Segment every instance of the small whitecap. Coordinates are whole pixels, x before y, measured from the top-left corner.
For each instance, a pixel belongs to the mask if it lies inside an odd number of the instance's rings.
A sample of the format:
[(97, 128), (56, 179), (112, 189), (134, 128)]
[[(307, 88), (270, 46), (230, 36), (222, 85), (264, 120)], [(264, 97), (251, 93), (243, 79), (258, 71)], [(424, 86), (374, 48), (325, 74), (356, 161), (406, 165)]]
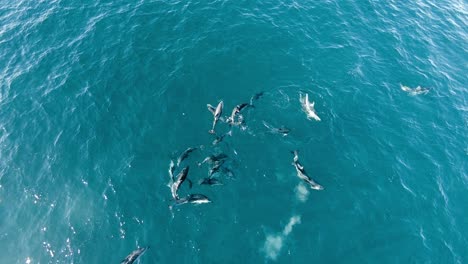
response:
[(52, 258), (54, 257), (55, 253), (52, 249), (52, 248), (50, 244), (51, 243), (48, 243), (44, 241), (43, 244), (43, 246)]
[(34, 195), (34, 202), (32, 203), (37, 204), (41, 198), (38, 194), (34, 194), (33, 197)]
[(143, 224), (144, 222), (144, 221), (137, 218), (138, 217), (133, 217), (133, 221), (134, 220), (139, 224)]
[(403, 188), (414, 196), (416, 196), (416, 195), (404, 182), (400, 177), (400, 182)]
[(66, 243), (67, 253), (65, 255), (66, 257), (70, 257), (73, 256), (73, 250), (71, 245), (71, 241), (70, 238), (68, 238), (66, 239)]
[(73, 234), (76, 234), (76, 232), (73, 226), (70, 225), (70, 228)]
[(88, 182), (83, 179), (81, 179), (82, 183), (86, 186), (88, 186)]
[(429, 248), (427, 244), (426, 243), (426, 238), (424, 234), (424, 231), (422, 227), (420, 227), (420, 231), (419, 234), (421, 238), (423, 245), (427, 248)]

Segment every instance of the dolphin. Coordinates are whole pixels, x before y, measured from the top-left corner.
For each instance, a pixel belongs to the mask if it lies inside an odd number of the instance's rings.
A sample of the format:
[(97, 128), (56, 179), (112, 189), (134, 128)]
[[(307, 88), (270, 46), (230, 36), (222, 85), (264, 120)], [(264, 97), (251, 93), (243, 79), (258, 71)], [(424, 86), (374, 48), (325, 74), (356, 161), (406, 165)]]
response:
[(177, 166), (179, 166), (182, 161), (188, 157), (190, 153), (198, 149), (199, 148), (194, 147), (190, 147), (188, 148), (178, 157), (177, 162)]
[(282, 126), (278, 128), (274, 128), (272, 132), (280, 134), (284, 135), (282, 136), (287, 136), (290, 131), (290, 129), (286, 127)]
[(207, 177), (208, 178), (204, 178), (199, 181), (199, 184), (202, 185), (223, 185), (217, 178)]
[(191, 194), (186, 197), (176, 200), (176, 205), (180, 205), (188, 203), (197, 204), (199, 204), (210, 203), (211, 201), (208, 197), (202, 194)]
[(180, 199), (177, 193), (177, 192), (182, 183), (186, 180), (188, 174), (189, 168), (189, 166), (186, 166), (177, 176), (177, 178), (175, 182), (171, 185), (171, 189), (172, 197), (176, 200)]
[(204, 159), (203, 161), (198, 164), (200, 166), (206, 162), (211, 163), (219, 162), (219, 161), (227, 159), (229, 157), (225, 154), (223, 153), (219, 153), (221, 154), (213, 155), (209, 156)]
[(238, 105), (232, 110), (231, 116), (227, 118), (226, 122), (230, 124), (231, 125), (237, 125), (241, 123), (239, 122), (235, 122), (236, 115), (237, 116), (240, 112), (241, 110), (248, 106), (250, 106), (251, 105), (247, 103), (243, 103)]
[(310, 103), (308, 96), (308, 94), (306, 93), (304, 98), (301, 93), (300, 96), (300, 102), (302, 106), (303, 110), (306, 114), (308, 118), (309, 119), (313, 119), (317, 121), (321, 121), (320, 117), (317, 114), (314, 107), (315, 106), (315, 102)]
[(294, 157), (292, 165), (293, 164), (294, 165), (297, 172), (297, 175), (300, 179), (309, 184), (310, 187), (315, 190), (322, 190), (324, 189), (323, 186), (322, 186), (316, 182), (311, 178), (308, 176), (303, 166), (299, 163), (298, 158), (298, 152), (296, 149), (294, 152), (293, 150)]
[(137, 259), (138, 258), (148, 249), (149, 249), (149, 246), (146, 247), (140, 248), (139, 248), (130, 253), (126, 258), (121, 261), (121, 264), (130, 264), (134, 263)]
[(221, 116), (223, 109), (223, 101), (221, 100), (215, 109), (212, 105), (208, 104), (207, 105), (208, 110), (212, 113), (214, 118), (212, 128), (209, 132), (211, 134), (215, 134), (215, 132), (214, 130), (217, 123)]
[(217, 137), (213, 140), (212, 144), (215, 145), (216, 145), (223, 141), (226, 136), (232, 136), (232, 130), (230, 130), (230, 131), (220, 136), (215, 136)]
[(427, 94), (429, 91), (429, 89), (425, 88), (420, 87), (422, 86), (417, 86), (417, 87), (413, 89), (407, 86), (400, 84), (401, 89), (406, 92), (413, 96), (421, 94)]
[(226, 135), (227, 134), (222, 134), (224, 135), (218, 136), (213, 140), (212, 145), (216, 145), (223, 141), (223, 140)]
[(254, 106), (253, 105), (253, 102), (261, 98), (264, 94), (264, 92), (262, 91), (258, 93), (257, 93), (251, 97), (250, 101), (250, 105)]
[(220, 171), (221, 170), (221, 166), (223, 165), (225, 160), (222, 160), (215, 162), (213, 166), (210, 169), (208, 175), (210, 177), (214, 174)]
[(265, 121), (263, 121), (263, 125), (267, 128), (268, 128), (270, 133), (280, 134), (284, 136), (287, 136), (290, 131), (290, 129), (286, 127), (283, 126), (278, 128), (272, 126)]

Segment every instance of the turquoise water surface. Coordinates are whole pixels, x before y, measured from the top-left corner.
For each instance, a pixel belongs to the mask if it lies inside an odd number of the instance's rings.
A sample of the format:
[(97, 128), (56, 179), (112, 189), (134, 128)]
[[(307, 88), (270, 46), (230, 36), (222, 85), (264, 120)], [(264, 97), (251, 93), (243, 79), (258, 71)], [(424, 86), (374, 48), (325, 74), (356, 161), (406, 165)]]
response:
[[(468, 263), (468, 7), (465, 1), (428, 0), (408, 1), (164, 1), (150, 0), (128, 1), (2, 1), (0, 7), (0, 263), (118, 263), (137, 247), (151, 246), (138, 263)], [(207, 204), (173, 206), (168, 171), (170, 162), (188, 147), (199, 147), (180, 166), (190, 166), (189, 178), (193, 183), (192, 190), (183, 182), (179, 194), (202, 193), (213, 201)], [(250, 101), (251, 96), (263, 90), (263, 96), (243, 112), (245, 126), (232, 128), (232, 137), (226, 136), (222, 142), (213, 146), (214, 136), (208, 133), (214, 118), (205, 105), (224, 101), (223, 117), (229, 115), (235, 105)], [(198, 185), (198, 181), (207, 175), (208, 165), (197, 166), (208, 154), (225, 153), (229, 157), (224, 166), (234, 174), (217, 173), (221, 186)], [(325, 187), (320, 191), (312, 190), (297, 177), (290, 151), (296, 150), (309, 176)], [(308, 120), (298, 98), (307, 93), (322, 121)], [(271, 132), (264, 124), (291, 129), (287, 136)], [(227, 124), (220, 122), (215, 130), (221, 135), (230, 130)], [(404, 91), (401, 86), (422, 87), (427, 93)]]

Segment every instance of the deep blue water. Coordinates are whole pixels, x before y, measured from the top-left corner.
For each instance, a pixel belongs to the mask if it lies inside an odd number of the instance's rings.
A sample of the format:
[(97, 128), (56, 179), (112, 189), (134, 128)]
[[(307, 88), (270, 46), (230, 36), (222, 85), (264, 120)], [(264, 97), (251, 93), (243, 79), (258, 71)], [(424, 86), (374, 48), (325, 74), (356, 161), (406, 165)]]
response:
[[(0, 1), (0, 263), (117, 263), (139, 246), (151, 246), (138, 263), (468, 263), (468, 6), (463, 0), (371, 1), (107, 1)], [(183, 164), (191, 166), (188, 178), (195, 182), (191, 190), (184, 182), (179, 194), (203, 193), (213, 202), (199, 205), (186, 204), (169, 209), (173, 202), (169, 186), (168, 164), (188, 147), (202, 145), (203, 149), (193, 152)], [(232, 135), (213, 147), (214, 136), (208, 133), (214, 118), (205, 105), (224, 101), (226, 117), (235, 105), (245, 102), (262, 90), (264, 95), (243, 113), (247, 126), (232, 128)], [(223, 186), (201, 186), (196, 183), (207, 174), (208, 167), (196, 164), (212, 153), (225, 153), (230, 157), (225, 166), (233, 171), (234, 177), (218, 174)], [(312, 190), (296, 176), (291, 151), (296, 149), (308, 174), (325, 188), (321, 191)], [(307, 119), (299, 101), (300, 94), (308, 93), (322, 122)], [(269, 133), (263, 121), (275, 127), (285, 126), (291, 130), (287, 136)], [(428, 88), (428, 93), (415, 95), (403, 90), (401, 86)], [(222, 122), (215, 128), (220, 135), (230, 129)]]

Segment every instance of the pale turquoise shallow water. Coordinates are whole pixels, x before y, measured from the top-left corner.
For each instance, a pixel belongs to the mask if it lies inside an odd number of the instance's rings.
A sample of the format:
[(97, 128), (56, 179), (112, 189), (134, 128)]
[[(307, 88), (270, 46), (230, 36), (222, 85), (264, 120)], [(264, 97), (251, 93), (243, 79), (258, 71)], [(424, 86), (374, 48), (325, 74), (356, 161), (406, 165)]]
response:
[[(256, 1), (90, 1), (80, 3), (59, 1), (0, 1), (0, 263), (117, 263), (138, 246), (151, 246), (139, 263), (468, 263), (468, 100), (467, 85), (468, 9), (465, 1)], [(187, 160), (191, 167), (189, 177), (195, 181), (206, 175), (206, 168), (198, 168), (195, 163), (214, 151), (227, 152), (236, 179), (223, 179), (224, 186), (194, 186), (191, 192), (183, 185), (181, 193), (202, 192), (213, 200), (212, 204), (180, 206), (170, 214), (171, 194), (167, 186), (169, 161), (188, 146), (206, 145)], [(208, 132), (212, 118), (205, 105), (223, 99), (227, 112), (261, 90), (266, 93), (246, 116), (248, 130), (234, 130), (233, 137), (213, 148)], [(322, 192), (304, 190), (292, 165), (292, 149), (299, 149), (300, 159), (312, 177), (326, 188)], [(299, 104), (299, 91), (308, 92), (322, 121), (308, 121)], [(292, 129), (287, 137), (267, 133), (262, 121)], [(401, 90), (400, 85), (428, 87), (429, 94), (413, 96)]]

